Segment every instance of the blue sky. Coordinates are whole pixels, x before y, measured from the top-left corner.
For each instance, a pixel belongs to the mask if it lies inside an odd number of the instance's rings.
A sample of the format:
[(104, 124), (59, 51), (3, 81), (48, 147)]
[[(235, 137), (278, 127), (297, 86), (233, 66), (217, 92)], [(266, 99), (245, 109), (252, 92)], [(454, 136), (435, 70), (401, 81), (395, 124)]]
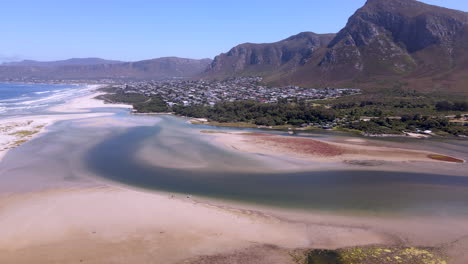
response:
[[(337, 32), (345, 25), (348, 17), (364, 4), (366, 0), (296, 0), (282, 1), (260, 0), (238, 0), (234, 1), (212, 0), (172, 0), (168, 1), (148, 0), (134, 0), (130, 1), (110, 0), (17, 0), (13, 1), (2, 1), (0, 29), (2, 33), (0, 44), (0, 61), (7, 61), (24, 59), (55, 60), (76, 57), (97, 57), (130, 61), (168, 56), (195, 58), (212, 57), (238, 44), (246, 42), (273, 42), (303, 31), (313, 31), (319, 33)], [(468, 0), (423, 0), (427, 3), (468, 11)]]

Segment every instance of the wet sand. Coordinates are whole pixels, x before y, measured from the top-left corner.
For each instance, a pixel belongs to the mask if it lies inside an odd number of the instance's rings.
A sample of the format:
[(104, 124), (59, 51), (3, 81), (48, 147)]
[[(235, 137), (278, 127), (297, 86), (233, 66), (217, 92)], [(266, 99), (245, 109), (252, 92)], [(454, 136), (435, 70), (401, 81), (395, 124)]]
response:
[(195, 201), (180, 195), (146, 193), (112, 187), (100, 187), (98, 188), (57, 190), (4, 197), (0, 201), (0, 263), (76, 263), (81, 260), (87, 263), (152, 263), (155, 259), (159, 263), (173, 263), (203, 255), (221, 254), (258, 245), (269, 244), (290, 249), (308, 247), (339, 247), (379, 243), (393, 243), (393, 237), (358, 226), (335, 225), (322, 223), (318, 225), (292, 222), (253, 210), (224, 207)]
[(320, 213), (305, 213), (209, 200), (168, 193), (151, 193), (111, 186), (102, 186), (89, 188), (56, 189), (47, 191), (5, 195), (0, 197), (0, 263), (155, 263), (184, 263), (197, 262), (203, 256), (220, 256), (237, 252), (232, 258), (240, 254), (247, 258), (256, 256), (259, 264), (276, 254), (275, 261), (267, 263), (288, 263), (290, 251), (302, 248), (327, 248), (332, 249), (362, 245), (395, 245), (440, 247), (459, 259), (466, 259), (467, 253), (459, 250), (468, 247), (468, 239), (462, 235), (468, 233), (467, 219), (435, 218), (387, 218), (364, 216), (344, 216)]
[(91, 112), (90, 108), (101, 108), (105, 107), (122, 108), (131, 108), (131, 106), (125, 105), (112, 105), (106, 104), (102, 101), (93, 98), (103, 93), (94, 93), (90, 95), (81, 97), (71, 100), (64, 104), (50, 108), (51, 114), (49, 115), (31, 115), (29, 116), (0, 119), (0, 162), (9, 150), (13, 149), (30, 140), (39, 136), (47, 130), (47, 127), (59, 121), (68, 120), (84, 119), (114, 115), (111, 113), (99, 113)]
[(357, 144), (329, 142), (302, 137), (290, 137), (259, 133), (243, 133), (239, 132), (235, 133), (217, 133), (214, 131), (209, 134), (216, 136), (215, 141), (225, 146), (238, 151), (280, 157), (286, 157), (321, 163), (332, 162), (344, 162), (371, 166), (374, 164), (379, 164), (379, 161), (404, 162), (423, 162), (456, 163), (465, 163), (463, 159), (432, 152), (398, 148), (372, 146), (365, 144), (365, 140), (358, 141)]
[[(362, 215), (345, 215), (320, 212), (306, 212), (260, 206), (172, 193), (145, 191), (95, 177), (55, 178), (26, 166), (32, 161), (12, 162), (14, 156), (8, 160), (12, 165), (0, 170), (0, 179), (3, 185), (0, 194), (0, 263), (209, 263), (227, 263), (241, 259), (253, 259), (260, 263), (293, 263), (288, 253), (297, 248), (335, 248), (372, 244), (429, 246), (444, 247), (447, 253), (461, 261), (467, 259), (468, 240), (464, 238), (468, 233), (468, 220), (465, 216), (455, 217), (439, 215), (432, 217), (397, 217)], [(80, 119), (71, 121), (90, 130), (117, 130), (142, 124), (114, 118), (110, 113), (81, 113), (76, 115), (71, 113), (65, 116)], [(251, 153), (258, 153), (259, 149), (269, 155), (278, 154), (278, 149), (270, 146), (271, 142), (262, 138), (258, 146), (249, 142), (257, 137), (271, 137), (262, 135), (222, 135), (218, 138), (230, 138), (229, 144), (237, 148), (243, 158), (255, 160)], [(320, 156), (316, 161), (324, 161), (336, 156), (361, 157), (362, 153), (344, 153), (342, 149), (357, 147), (320, 142), (319, 146), (332, 148), (322, 156), (316, 154), (298, 155), (301, 159)], [(198, 158), (170, 164), (166, 167), (198, 168)], [(67, 164), (81, 157), (81, 153), (73, 153), (75, 146), (71, 143), (69, 157), (56, 161)], [(51, 183), (44, 188), (33, 186), (16, 191), (26, 185), (47, 181)], [(34, 143), (41, 138), (36, 138), (23, 148), (12, 152), (34, 150)], [(178, 135), (164, 145), (170, 147), (184, 143), (176, 140)], [(366, 147), (367, 155), (373, 156), (381, 148)], [(25, 174), (23, 178), (5, 180), (8, 176)], [(439, 161), (428, 160), (435, 164), (447, 164)], [(79, 99), (71, 105), (81, 106)], [(280, 155), (297, 155), (296, 151)], [(143, 148), (143, 154), (152, 154)], [(85, 152), (89, 146), (82, 144)], [(67, 132), (71, 130), (61, 130), (57, 133)], [(197, 152), (188, 156), (198, 156)], [(82, 116), (97, 114), (101, 116)], [(86, 107), (94, 106), (86, 103)], [(62, 108), (60, 112), (68, 112)], [(170, 163), (170, 159), (162, 162)], [(280, 141), (274, 144), (284, 144)]]

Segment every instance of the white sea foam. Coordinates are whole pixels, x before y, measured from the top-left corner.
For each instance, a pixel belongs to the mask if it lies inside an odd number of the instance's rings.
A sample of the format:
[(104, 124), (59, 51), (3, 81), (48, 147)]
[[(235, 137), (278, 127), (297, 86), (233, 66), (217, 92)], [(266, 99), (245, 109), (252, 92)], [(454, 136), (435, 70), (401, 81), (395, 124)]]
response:
[(34, 92), (34, 94), (44, 94), (54, 92), (52, 91), (42, 91), (38, 92)]
[(0, 100), (0, 106), (2, 107), (0, 111), (1, 114), (19, 114), (23, 111), (27, 111), (24, 113), (28, 113), (32, 111), (37, 111), (34, 109), (46, 109), (54, 105), (60, 104), (75, 98), (87, 95), (97, 88), (93, 85), (79, 87), (73, 88), (65, 87), (62, 89), (54, 89), (55, 87), (51, 89), (43, 91), (33, 92), (27, 93), (15, 98), (4, 99)]
[(19, 102), (16, 104), (23, 105), (29, 105), (42, 103), (47, 102), (60, 102), (64, 100), (70, 99), (75, 97), (84, 95), (83, 91), (84, 92), (88, 91), (87, 90), (81, 89), (67, 89), (63, 90), (60, 90), (46, 97), (43, 97), (38, 99), (30, 100)]
[[(1, 103), (10, 102), (15, 102), (23, 100), (26, 100), (24, 99), (26, 98), (13, 98), (9, 99), (6, 99), (0, 100)], [(31, 97), (27, 97), (26, 99), (31, 99), (33, 98)]]

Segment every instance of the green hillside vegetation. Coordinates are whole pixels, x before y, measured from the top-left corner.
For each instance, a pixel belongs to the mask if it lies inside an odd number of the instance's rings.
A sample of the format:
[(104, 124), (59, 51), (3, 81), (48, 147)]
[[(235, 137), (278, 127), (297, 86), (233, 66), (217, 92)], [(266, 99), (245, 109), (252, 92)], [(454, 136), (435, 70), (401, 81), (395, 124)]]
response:
[(428, 130), (438, 132), (442, 135), (446, 133), (454, 135), (468, 135), (468, 126), (451, 125), (448, 118), (443, 118), (423, 116), (417, 114), (413, 116), (405, 115), (400, 119), (380, 118), (367, 121), (363, 121), (351, 122), (343, 126), (345, 128), (362, 131), (371, 134), (400, 134), (404, 131), (421, 131)]
[(157, 96), (153, 96), (148, 98), (145, 102), (137, 103), (133, 104), (134, 109), (138, 112), (141, 113), (155, 112), (157, 113), (166, 112), (170, 112), (171, 110), (166, 103), (161, 97)]
[(440, 135), (468, 135), (468, 122), (452, 122), (457, 120), (453, 118), (462, 118), (468, 111), (468, 101), (425, 94), (395, 88), (384, 93), (366, 93), (327, 100), (308, 101), (293, 99), (283, 99), (276, 103), (263, 103), (252, 101), (218, 102), (214, 106), (206, 105), (195, 105), (185, 106), (180, 102), (170, 108), (161, 97), (136, 94), (117, 93), (105, 95), (104, 99), (111, 102), (118, 102), (132, 104), (136, 112), (143, 113), (149, 113), (172, 112), (178, 115), (199, 118), (207, 118), (213, 124), (224, 126), (238, 126), (234, 124), (241, 124), (246, 127), (253, 126), (286, 127), (315, 127), (344, 129), (362, 132), (368, 134), (401, 134), (405, 132), (416, 132), (429, 130)]
[(109, 88), (107, 89), (101, 89), (100, 91), (108, 92), (112, 92), (108, 94), (107, 94), (99, 96), (97, 98), (105, 101), (111, 103), (118, 103), (131, 104), (142, 103), (148, 101), (150, 98), (146, 96), (141, 94), (131, 93), (113, 93), (115, 89)]
[(299, 126), (304, 123), (331, 122), (337, 117), (337, 111), (331, 109), (327, 109), (323, 107), (315, 107), (304, 102), (293, 103), (281, 102), (274, 104), (260, 103), (253, 101), (237, 101), (233, 102), (226, 102), (218, 103), (212, 107), (200, 105), (192, 106), (177, 106), (173, 107), (173, 111), (177, 114), (185, 116), (198, 117), (203, 117), (220, 122), (246, 122), (264, 126), (279, 126), (287, 124), (294, 126)]

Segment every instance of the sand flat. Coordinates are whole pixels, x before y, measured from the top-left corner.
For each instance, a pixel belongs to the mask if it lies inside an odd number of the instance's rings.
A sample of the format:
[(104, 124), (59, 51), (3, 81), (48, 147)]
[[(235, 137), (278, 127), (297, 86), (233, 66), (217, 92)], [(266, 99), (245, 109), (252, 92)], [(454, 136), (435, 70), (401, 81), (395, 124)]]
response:
[(238, 151), (268, 155), (273, 156), (284, 156), (316, 162), (362, 161), (371, 160), (376, 160), (398, 162), (446, 162), (448, 161), (462, 163), (465, 161), (454, 157), (449, 157), (445, 155), (431, 152), (407, 149), (366, 145), (364, 141), (359, 144), (353, 144), (329, 142), (302, 137), (289, 137), (285, 136), (256, 134), (234, 133), (211, 133), (216, 137), (215, 141), (227, 147)]
[(89, 263), (147, 263), (157, 259), (159, 263), (171, 263), (204, 255), (220, 254), (242, 249), (255, 245), (269, 244), (286, 248), (298, 248), (314, 246), (335, 247), (381, 243), (388, 243), (389, 237), (378, 232), (358, 227), (331, 225), (309, 225), (298, 222), (291, 222), (267, 215), (259, 214), (252, 210), (221, 207), (195, 201), (179, 195), (149, 193), (111, 187), (53, 190), (43, 192), (14, 195), (0, 200), (0, 263), (76, 263), (82, 260)]
[(131, 106), (118, 104), (114, 105), (105, 104), (102, 100), (95, 99), (96, 96), (103, 94), (104, 93), (93, 93), (89, 95), (73, 99), (61, 105), (49, 108), (48, 110), (58, 114), (42, 115), (34, 115), (19, 117), (0, 119), (0, 162), (8, 151), (34, 138), (39, 136), (46, 131), (47, 127), (58, 121), (67, 120), (84, 119), (109, 116), (113, 115), (113, 113), (100, 113), (90, 112), (92, 108), (116, 107), (119, 108), (131, 108)]
[[(285, 263), (289, 250), (300, 248), (336, 248), (360, 245), (379, 244), (391, 245), (396, 244), (438, 246), (456, 241), (468, 233), (467, 219), (413, 217), (409, 219), (399, 218), (326, 214), (322, 212), (299, 213), (281, 209), (274, 209), (216, 200), (212, 201), (179, 194), (149, 192), (131, 189), (107, 182), (96, 181), (96, 187), (60, 188), (60, 182), (45, 191), (33, 191), (26, 193), (0, 194), (0, 263), (180, 263), (203, 260), (205, 256), (228, 256), (253, 252), (258, 260), (265, 260), (273, 251), (278, 253), (277, 263)], [(252, 153), (261, 153), (291, 157), (307, 161), (328, 162), (331, 158), (335, 162), (353, 158), (386, 157), (390, 152), (398, 162), (409, 156), (426, 155), (426, 152), (396, 149), (364, 145), (342, 144), (314, 141), (304, 153), (300, 152), (301, 146), (308, 143), (302, 139), (292, 143), (289, 137), (281, 137), (258, 134), (249, 135), (215, 134), (217, 142), (242, 153), (250, 158)], [(111, 116), (104, 116), (99, 118), (78, 121), (89, 128), (100, 127), (103, 123), (120, 127), (123, 122), (113, 120)], [(70, 113), (63, 115), (72, 119), (95, 114), (83, 112), (75, 114)], [(462, 251), (456, 250), (460, 258), (466, 258)], [(441, 164), (440, 161), (428, 160), (433, 164)], [(89, 97), (80, 100), (95, 100)], [(105, 107), (110, 105), (95, 103)]]

